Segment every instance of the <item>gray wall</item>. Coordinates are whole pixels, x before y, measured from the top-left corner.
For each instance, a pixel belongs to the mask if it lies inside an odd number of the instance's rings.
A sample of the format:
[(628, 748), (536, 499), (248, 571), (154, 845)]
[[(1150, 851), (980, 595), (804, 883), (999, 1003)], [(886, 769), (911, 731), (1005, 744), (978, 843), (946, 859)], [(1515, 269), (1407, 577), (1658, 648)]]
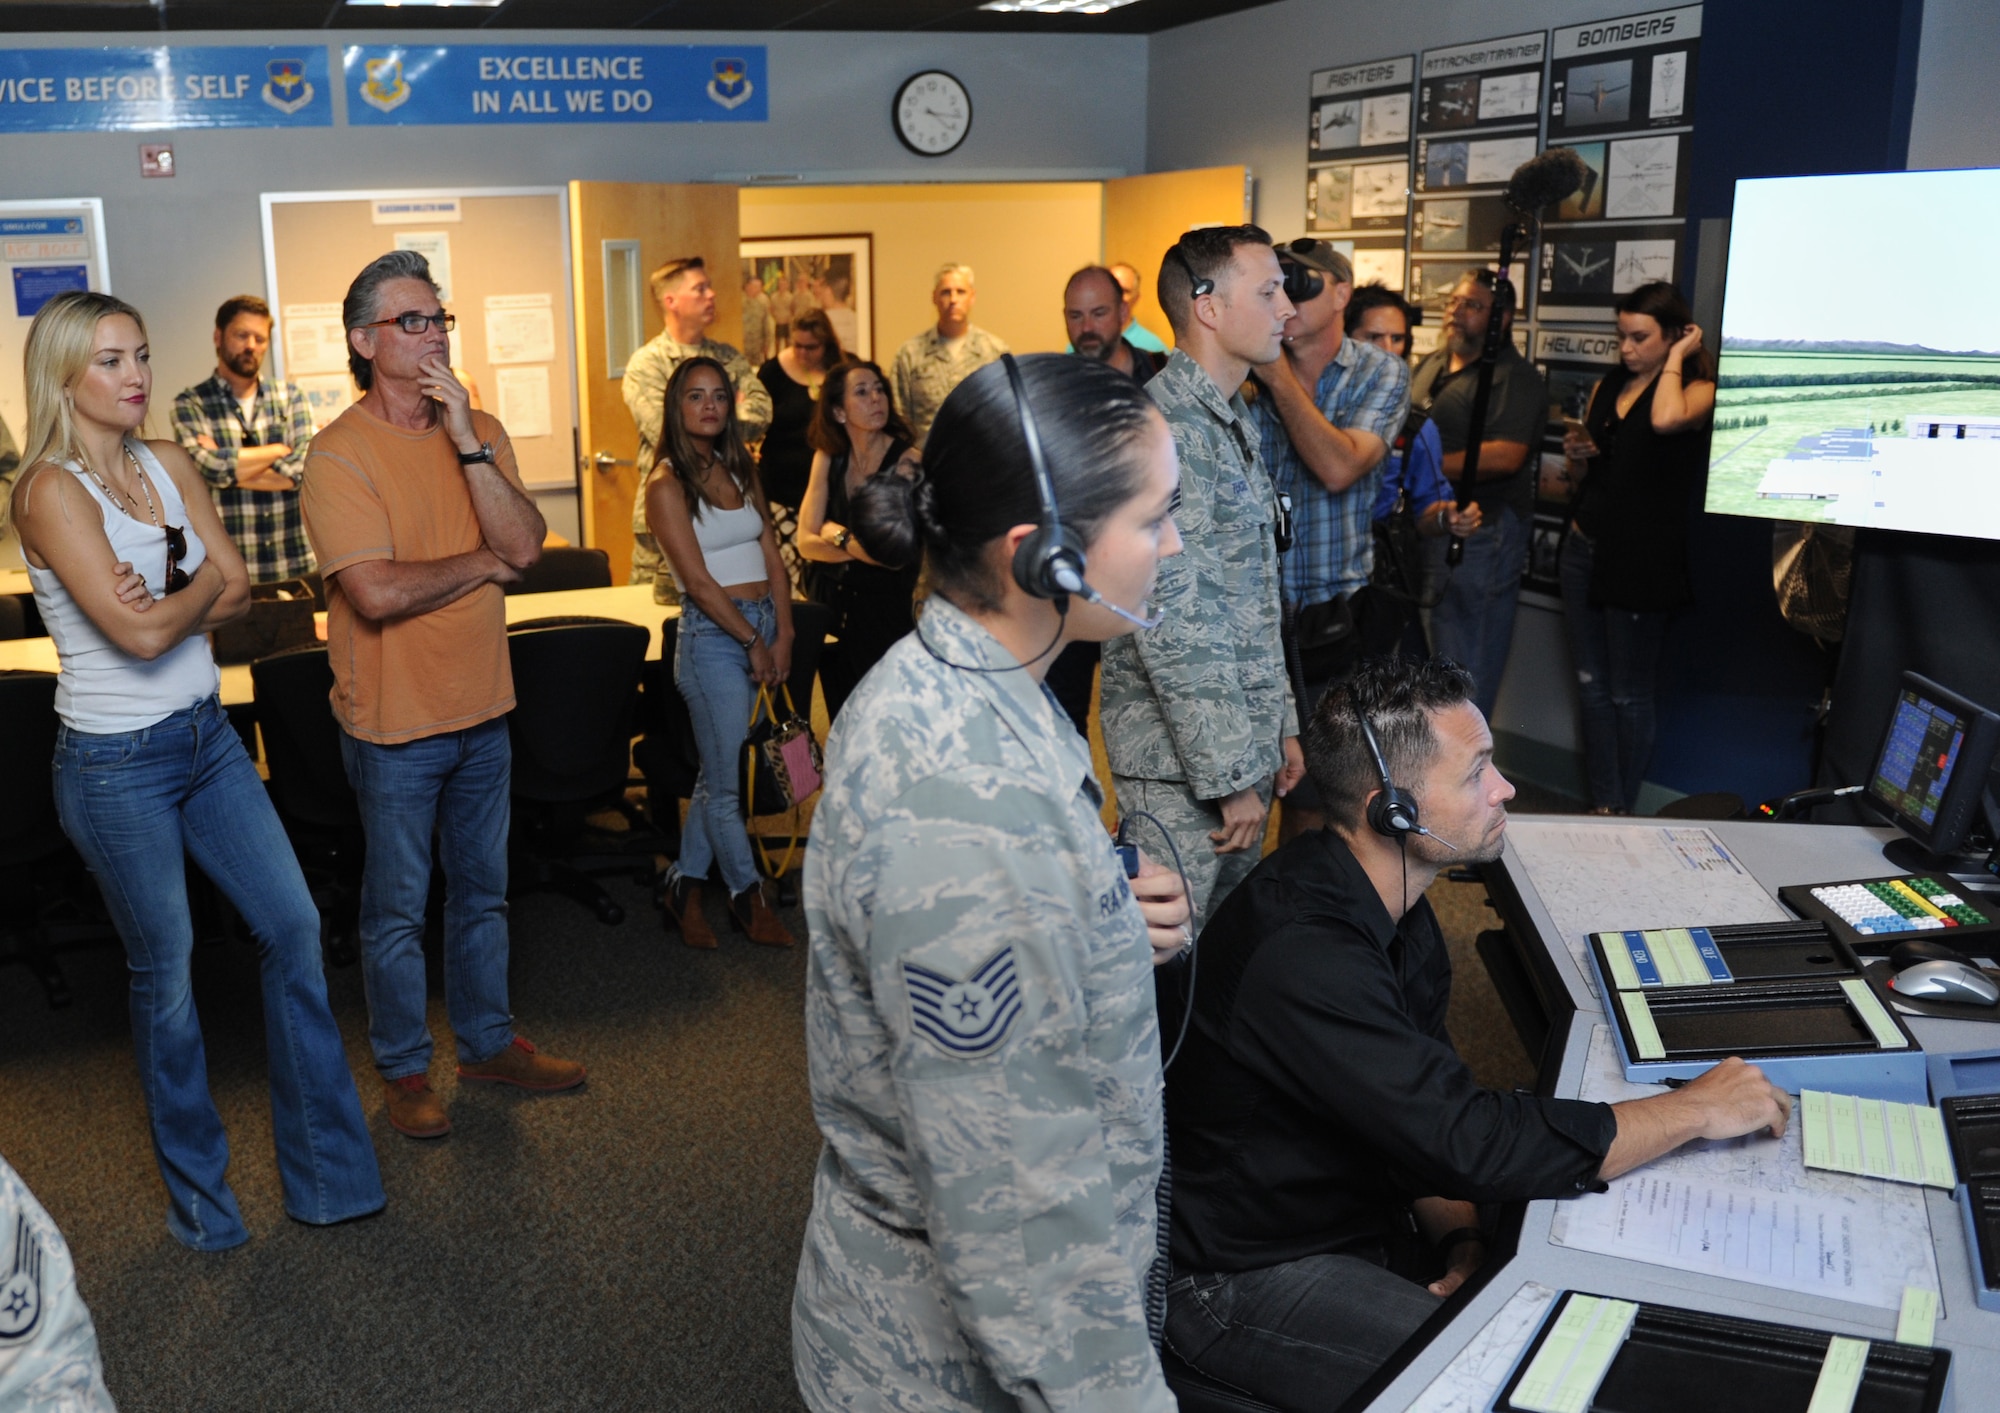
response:
[(1907, 164), (1912, 170), (2000, 165), (2000, 86), (1993, 82), (1994, 64), (2000, 57), (2000, 7), (1991, 0), (1925, 0), (1918, 78)]
[[(796, 172), (818, 180), (979, 180), (1018, 176), (1104, 176), (1145, 171), (1144, 95), (1148, 44), (1144, 37), (777, 33), (618, 32), (635, 43), (763, 43), (769, 52), (770, 120), (761, 124), (387, 128), (185, 131), (146, 140), (172, 140), (179, 175), (169, 180), (139, 177), (139, 133), (6, 135), (0, 169), (0, 198), (103, 197), (113, 288), (147, 313), (159, 386), (167, 395), (204, 377), (213, 360), (209, 336), (215, 306), (230, 293), (263, 287), (258, 195), (266, 191), (553, 185), (569, 180), (702, 181), (746, 173)], [(948, 68), (966, 83), (974, 101), (975, 123), (963, 147), (943, 159), (921, 159), (901, 147), (888, 122), (891, 97), (904, 76), (932, 66)], [(175, 33), (174, 44), (293, 43), (333, 46), (354, 44), (605, 42), (606, 31), (398, 32)], [(39, 47), (158, 44), (158, 33), (123, 36), (8, 36), (8, 43)]]

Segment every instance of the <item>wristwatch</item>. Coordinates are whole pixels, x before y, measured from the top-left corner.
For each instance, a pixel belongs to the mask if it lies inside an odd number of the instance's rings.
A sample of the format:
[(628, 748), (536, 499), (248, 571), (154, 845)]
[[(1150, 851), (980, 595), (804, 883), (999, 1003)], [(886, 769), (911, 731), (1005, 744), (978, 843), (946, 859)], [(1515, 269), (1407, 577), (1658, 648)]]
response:
[(838, 549), (845, 552), (852, 537), (852, 531), (844, 526), (831, 539), (832, 544)]
[(458, 461), (463, 466), (484, 463), (497, 465), (496, 455), (492, 443), (486, 441), (475, 451), (470, 453), (458, 452)]

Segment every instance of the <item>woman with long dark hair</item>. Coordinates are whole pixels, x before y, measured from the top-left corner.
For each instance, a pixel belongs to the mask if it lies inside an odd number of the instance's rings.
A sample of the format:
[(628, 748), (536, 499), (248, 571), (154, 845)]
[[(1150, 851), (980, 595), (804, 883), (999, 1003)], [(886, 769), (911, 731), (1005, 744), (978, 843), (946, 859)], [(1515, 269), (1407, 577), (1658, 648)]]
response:
[(918, 572), (914, 559), (884, 565), (853, 537), (851, 502), (856, 492), (880, 471), (911, 475), (918, 461), (910, 428), (895, 408), (888, 381), (877, 364), (848, 358), (828, 371), (809, 434), (816, 451), (799, 520), (798, 549), (810, 565), (806, 577), (809, 596), (835, 610), (838, 643), (821, 658), (820, 678), (830, 719), (835, 718), (860, 680), (911, 627)]
[(676, 369), (666, 389), (657, 463), (646, 490), (646, 517), (681, 591), (682, 612), (677, 631), (674, 679), (692, 717), (700, 763), (679, 857), (663, 882), (662, 903), (687, 945), (708, 949), (720, 944), (703, 911), (703, 893), (712, 869), (720, 868), (732, 924), (756, 943), (790, 947), (794, 939), (764, 899), (740, 805), (738, 767), (758, 686), (781, 685), (789, 675), (793, 633), (788, 585), (752, 458), (741, 435), (728, 376), (723, 364), (706, 356), (688, 359)]
[(286, 1213), (305, 1224), (333, 1224), (385, 1206), (378, 1165), (324, 985), (317, 913), (284, 830), (219, 698), (220, 677), (205, 634), (248, 610), (248, 574), (195, 465), (174, 441), (141, 439), (152, 383), (147, 336), (138, 310), (106, 294), (60, 293), (37, 313), (24, 350), (28, 408), (27, 458), (11, 501), (39, 611), (59, 654), (56, 708), (61, 722), (52, 773), (61, 825), (96, 878), (129, 958), (132, 1036), (173, 1236), (195, 1250), (225, 1250), (250, 1237), (227, 1179), (228, 1143), (207, 1085), (203, 1040), (191, 987), (192, 923), (185, 883), (189, 858), (212, 880), (248, 924), (257, 945), (279, 1171)]
[(781, 555), (796, 586), (803, 589), (803, 563), (797, 551), (798, 512), (806, 492), (814, 451), (808, 436), (827, 371), (842, 360), (844, 351), (824, 311), (808, 308), (789, 321), (789, 340), (783, 349), (760, 366), (756, 375), (770, 395), (773, 410), (771, 423), (759, 451), (759, 475), (772, 512)]
[(1582, 432), (1574, 429), (1564, 439), (1570, 474), (1579, 483), (1561, 556), (1560, 579), (1579, 696), (1592, 812), (1629, 814), (1635, 807), (1656, 735), (1656, 671), (1671, 613), (1692, 598), (1687, 559), (1689, 523), (1705, 464), (1716, 389), (1698, 325), (1676, 288), (1655, 281), (1626, 294), (1616, 304), (1621, 364), (1594, 388)]
[(915, 631), (889, 649), (833, 727), (804, 881), (810, 936), (807, 1010), (810, 1080), (816, 1118), (825, 1138), (793, 1305), (794, 1368), (809, 1409), (1173, 1408), (1149, 1334), (1145, 1293), (1154, 1258), (1162, 1137), (1160, 1046), (1150, 963), (1183, 947), (1188, 910), (1178, 874), (1142, 860), (1129, 882), (1107, 838), (1089, 752), (1042, 683), (1048, 663), (1070, 641), (1102, 641), (1132, 630), (1125, 618), (1079, 598), (1054, 602), (1038, 549), (1048, 539), (1023, 424), (1032, 415), (1065, 531), (1103, 599), (1140, 614), (1163, 557), (1180, 551), (1170, 509), (1179, 479), (1166, 421), (1132, 379), (1092, 360), (1039, 355), (986, 366), (954, 389), (933, 426), (922, 478), (874, 477), (852, 496), (853, 535), (883, 562), (923, 562), (932, 592)]

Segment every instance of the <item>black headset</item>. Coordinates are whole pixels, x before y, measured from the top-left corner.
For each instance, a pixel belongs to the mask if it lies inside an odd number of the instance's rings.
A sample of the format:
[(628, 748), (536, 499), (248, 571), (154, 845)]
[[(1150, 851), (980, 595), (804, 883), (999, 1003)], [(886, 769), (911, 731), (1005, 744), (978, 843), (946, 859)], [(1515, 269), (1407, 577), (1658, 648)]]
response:
[(1214, 293), (1216, 284), (1212, 279), (1204, 278), (1198, 275), (1178, 242), (1168, 249), (1188, 275), (1191, 281), (1190, 300)]
[(1017, 584), (1030, 596), (1055, 601), (1059, 611), (1066, 611), (1069, 595), (1085, 593), (1086, 557), (1084, 544), (1077, 532), (1061, 523), (1056, 497), (1022, 376), (1012, 353), (1001, 356), (1019, 412), (1022, 433), (1035, 484), (1040, 513), (1038, 527), (1019, 544), (1012, 560), (1012, 575)]
[(1356, 697), (1353, 703), (1357, 722), (1380, 779), (1381, 789), (1369, 802), (1366, 813), (1367, 822), (1377, 833), (1402, 841), (1414, 833), (1427, 833), (1420, 827), (1417, 804), (1413, 796), (1393, 783), (1386, 759), (1369, 719)]

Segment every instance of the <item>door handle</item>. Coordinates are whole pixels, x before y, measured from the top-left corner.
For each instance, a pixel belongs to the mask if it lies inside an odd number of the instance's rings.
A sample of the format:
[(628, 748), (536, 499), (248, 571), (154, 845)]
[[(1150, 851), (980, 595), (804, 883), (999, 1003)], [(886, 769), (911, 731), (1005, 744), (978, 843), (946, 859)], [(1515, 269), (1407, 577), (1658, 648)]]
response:
[(600, 451), (592, 458), (592, 462), (598, 472), (609, 475), (614, 466), (636, 466), (636, 460), (616, 457), (607, 452)]

